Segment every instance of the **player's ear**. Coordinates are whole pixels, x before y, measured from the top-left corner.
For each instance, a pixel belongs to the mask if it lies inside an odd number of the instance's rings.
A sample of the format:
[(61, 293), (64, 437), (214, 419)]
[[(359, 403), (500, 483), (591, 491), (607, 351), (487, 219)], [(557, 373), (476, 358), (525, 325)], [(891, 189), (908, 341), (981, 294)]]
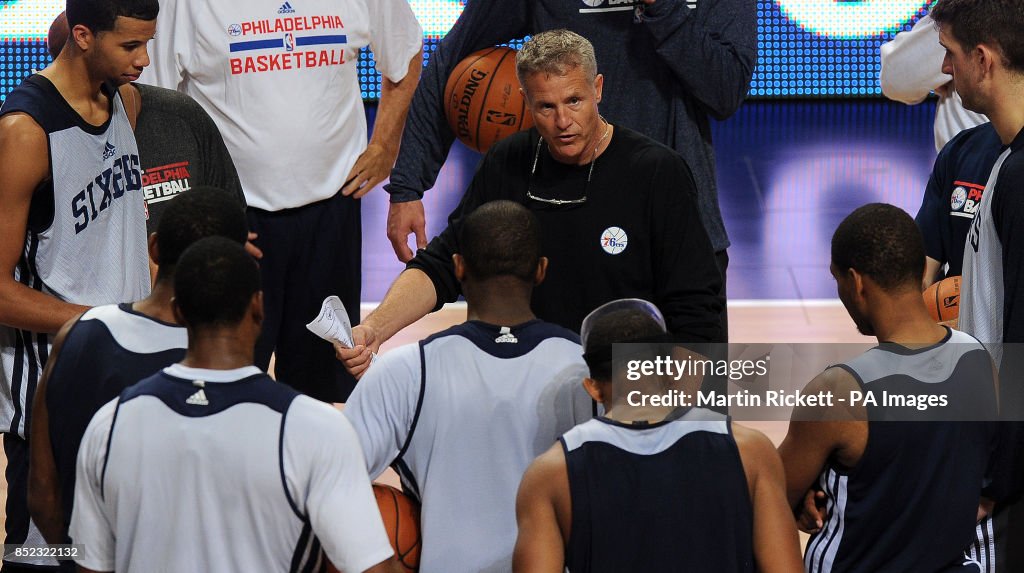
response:
[(452, 257), (454, 268), (454, 273), (455, 277), (460, 283), (464, 281), (466, 273), (465, 260), (460, 254), (454, 253)]
[(252, 316), (253, 320), (256, 325), (262, 325), (264, 318), (264, 314), (263, 293), (261, 289), (253, 295), (250, 306), (250, 315)]
[(186, 325), (185, 320), (182, 314), (179, 306), (177, 302), (176, 297), (172, 297), (170, 301), (174, 318), (177, 323), (184, 326)]
[(548, 266), (549, 261), (547, 257), (540, 257), (538, 261), (536, 271), (535, 269), (534, 285), (538, 285), (542, 283), (546, 277), (546, 273)]
[(594, 80), (595, 96), (595, 103), (600, 103), (602, 98), (603, 88), (603, 80), (604, 78), (602, 74), (597, 74)]
[(582, 382), (584, 388), (594, 401), (603, 404), (604, 402), (604, 394), (600, 383), (596, 380), (589, 377), (585, 377)]
[(149, 256), (152, 262), (156, 265), (160, 265), (159, 253), (157, 241), (157, 234), (158, 233), (154, 232), (149, 235), (148, 240), (148, 250)]
[(95, 36), (89, 28), (82, 24), (78, 24), (71, 29), (70, 34), (70, 38), (80, 51), (86, 52), (91, 46), (95, 40)]

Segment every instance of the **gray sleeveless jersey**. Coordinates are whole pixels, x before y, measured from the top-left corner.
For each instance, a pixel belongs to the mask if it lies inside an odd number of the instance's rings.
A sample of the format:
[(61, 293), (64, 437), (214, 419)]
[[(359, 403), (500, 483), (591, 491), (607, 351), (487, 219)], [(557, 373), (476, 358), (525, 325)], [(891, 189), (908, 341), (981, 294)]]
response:
[(1011, 152), (1011, 148), (1007, 148), (998, 158), (992, 170), (985, 188), (986, 192), (983, 196), (967, 237), (964, 253), (962, 286), (961, 290), (958, 328), (974, 336), (984, 343), (1001, 343), (1003, 335), (1003, 309), (1004, 305), (1002, 247), (992, 216), (992, 206), (997, 188), (999, 172), (1004, 162)]
[[(146, 238), (146, 216), (137, 146), (123, 103), (115, 90), (104, 87), (113, 100), (109, 121), (100, 127), (88, 124), (77, 114), (48, 79), (35, 74), (8, 95), (0, 114), (20, 112), (31, 116), (47, 134), (50, 156), (50, 179), (35, 190), (30, 209), (24, 251), (13, 276), (22, 284), (69, 302), (91, 306), (134, 301), (148, 295), (150, 284)], [(49, 351), (52, 335), (0, 326), (0, 360), (3, 366), (3, 383), (0, 387), (0, 427), (24, 436), (25, 418)]]

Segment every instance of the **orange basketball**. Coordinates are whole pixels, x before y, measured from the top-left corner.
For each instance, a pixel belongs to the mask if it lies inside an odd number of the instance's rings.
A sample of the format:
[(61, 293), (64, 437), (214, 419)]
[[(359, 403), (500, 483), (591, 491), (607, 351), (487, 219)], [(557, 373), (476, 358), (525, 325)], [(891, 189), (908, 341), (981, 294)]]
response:
[(445, 113), (449, 124), (456, 137), (466, 145), (480, 152), (485, 152), (491, 145), (513, 133), (533, 126), (533, 120), (526, 106), (515, 71), (515, 50), (505, 47), (493, 47), (483, 49), (468, 56), (455, 67), (447, 81), (444, 96)]
[(418, 571), (421, 546), (419, 505), (401, 491), (393, 487), (382, 484), (372, 484), (377, 503), (389, 538), (400, 562), (409, 571)]
[(933, 319), (940, 323), (958, 318), (961, 276), (952, 276), (937, 282), (928, 287), (923, 294), (925, 304)]
[[(404, 570), (412, 572), (418, 571), (419, 560), (422, 540), (420, 534), (419, 522), (420, 514), (419, 505), (401, 491), (393, 487), (383, 484), (373, 483), (373, 490), (387, 534), (398, 559)], [(339, 571), (330, 563), (326, 573), (339, 573)]]

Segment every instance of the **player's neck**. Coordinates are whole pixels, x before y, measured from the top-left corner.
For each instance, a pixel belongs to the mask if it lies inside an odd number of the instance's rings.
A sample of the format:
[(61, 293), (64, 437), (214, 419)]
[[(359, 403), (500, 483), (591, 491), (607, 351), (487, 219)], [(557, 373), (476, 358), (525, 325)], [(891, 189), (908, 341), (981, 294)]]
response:
[(501, 326), (512, 326), (533, 320), (535, 316), (530, 307), (532, 287), (520, 280), (509, 277), (503, 277), (478, 283), (463, 282), (463, 289), (467, 302), (467, 320), (475, 320)]
[(174, 294), (172, 280), (159, 280), (154, 285), (151, 294), (146, 298), (132, 304), (133, 309), (138, 312), (155, 319), (174, 324), (179, 324), (174, 315), (172, 303), (171, 302)]
[(874, 321), (875, 335), (879, 342), (894, 343), (913, 348), (929, 346), (940, 342), (947, 334), (947, 330), (935, 322), (923, 307), (916, 308), (922, 302), (919, 294), (916, 300), (907, 300), (897, 299), (887, 308), (879, 307), (875, 316), (888, 317), (883, 319)]
[(998, 82), (990, 97), (989, 109), (987, 114), (1001, 141), (1005, 145), (1009, 145), (1024, 128), (1024, 75), (1002, 70), (1006, 81)]
[(232, 370), (253, 365), (254, 357), (255, 337), (248, 335), (240, 327), (226, 327), (224, 328), (211, 328), (199, 331), (189, 329), (189, 340), (188, 349), (182, 364), (188, 367), (215, 370)]
[(82, 106), (93, 104), (101, 104), (106, 107), (107, 97), (102, 91), (103, 80), (91, 77), (83, 59), (77, 58), (60, 57), (51, 65), (39, 73), (50, 80), (69, 104), (77, 110)]

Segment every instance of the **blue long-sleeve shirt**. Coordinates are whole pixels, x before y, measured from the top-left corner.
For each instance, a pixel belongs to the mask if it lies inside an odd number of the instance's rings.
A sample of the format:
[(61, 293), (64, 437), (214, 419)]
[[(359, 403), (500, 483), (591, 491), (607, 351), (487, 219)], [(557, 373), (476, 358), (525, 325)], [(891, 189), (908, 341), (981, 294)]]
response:
[(601, 112), (609, 121), (630, 127), (678, 151), (688, 163), (696, 183), (700, 216), (715, 251), (725, 250), (729, 244), (719, 208), (709, 118), (724, 119), (736, 111), (748, 92), (757, 57), (757, 27), (756, 0), (661, 0), (647, 6), (643, 23), (633, 23), (633, 0), (592, 0), (470, 0), (458, 21), (433, 52), (414, 96), (395, 167), (387, 188), (393, 202), (417, 200), (432, 186), (454, 140), (443, 111), (443, 93), (448, 74), (463, 57), (477, 50), (550, 29), (564, 27), (587, 37), (594, 45), (599, 71), (606, 77)]

